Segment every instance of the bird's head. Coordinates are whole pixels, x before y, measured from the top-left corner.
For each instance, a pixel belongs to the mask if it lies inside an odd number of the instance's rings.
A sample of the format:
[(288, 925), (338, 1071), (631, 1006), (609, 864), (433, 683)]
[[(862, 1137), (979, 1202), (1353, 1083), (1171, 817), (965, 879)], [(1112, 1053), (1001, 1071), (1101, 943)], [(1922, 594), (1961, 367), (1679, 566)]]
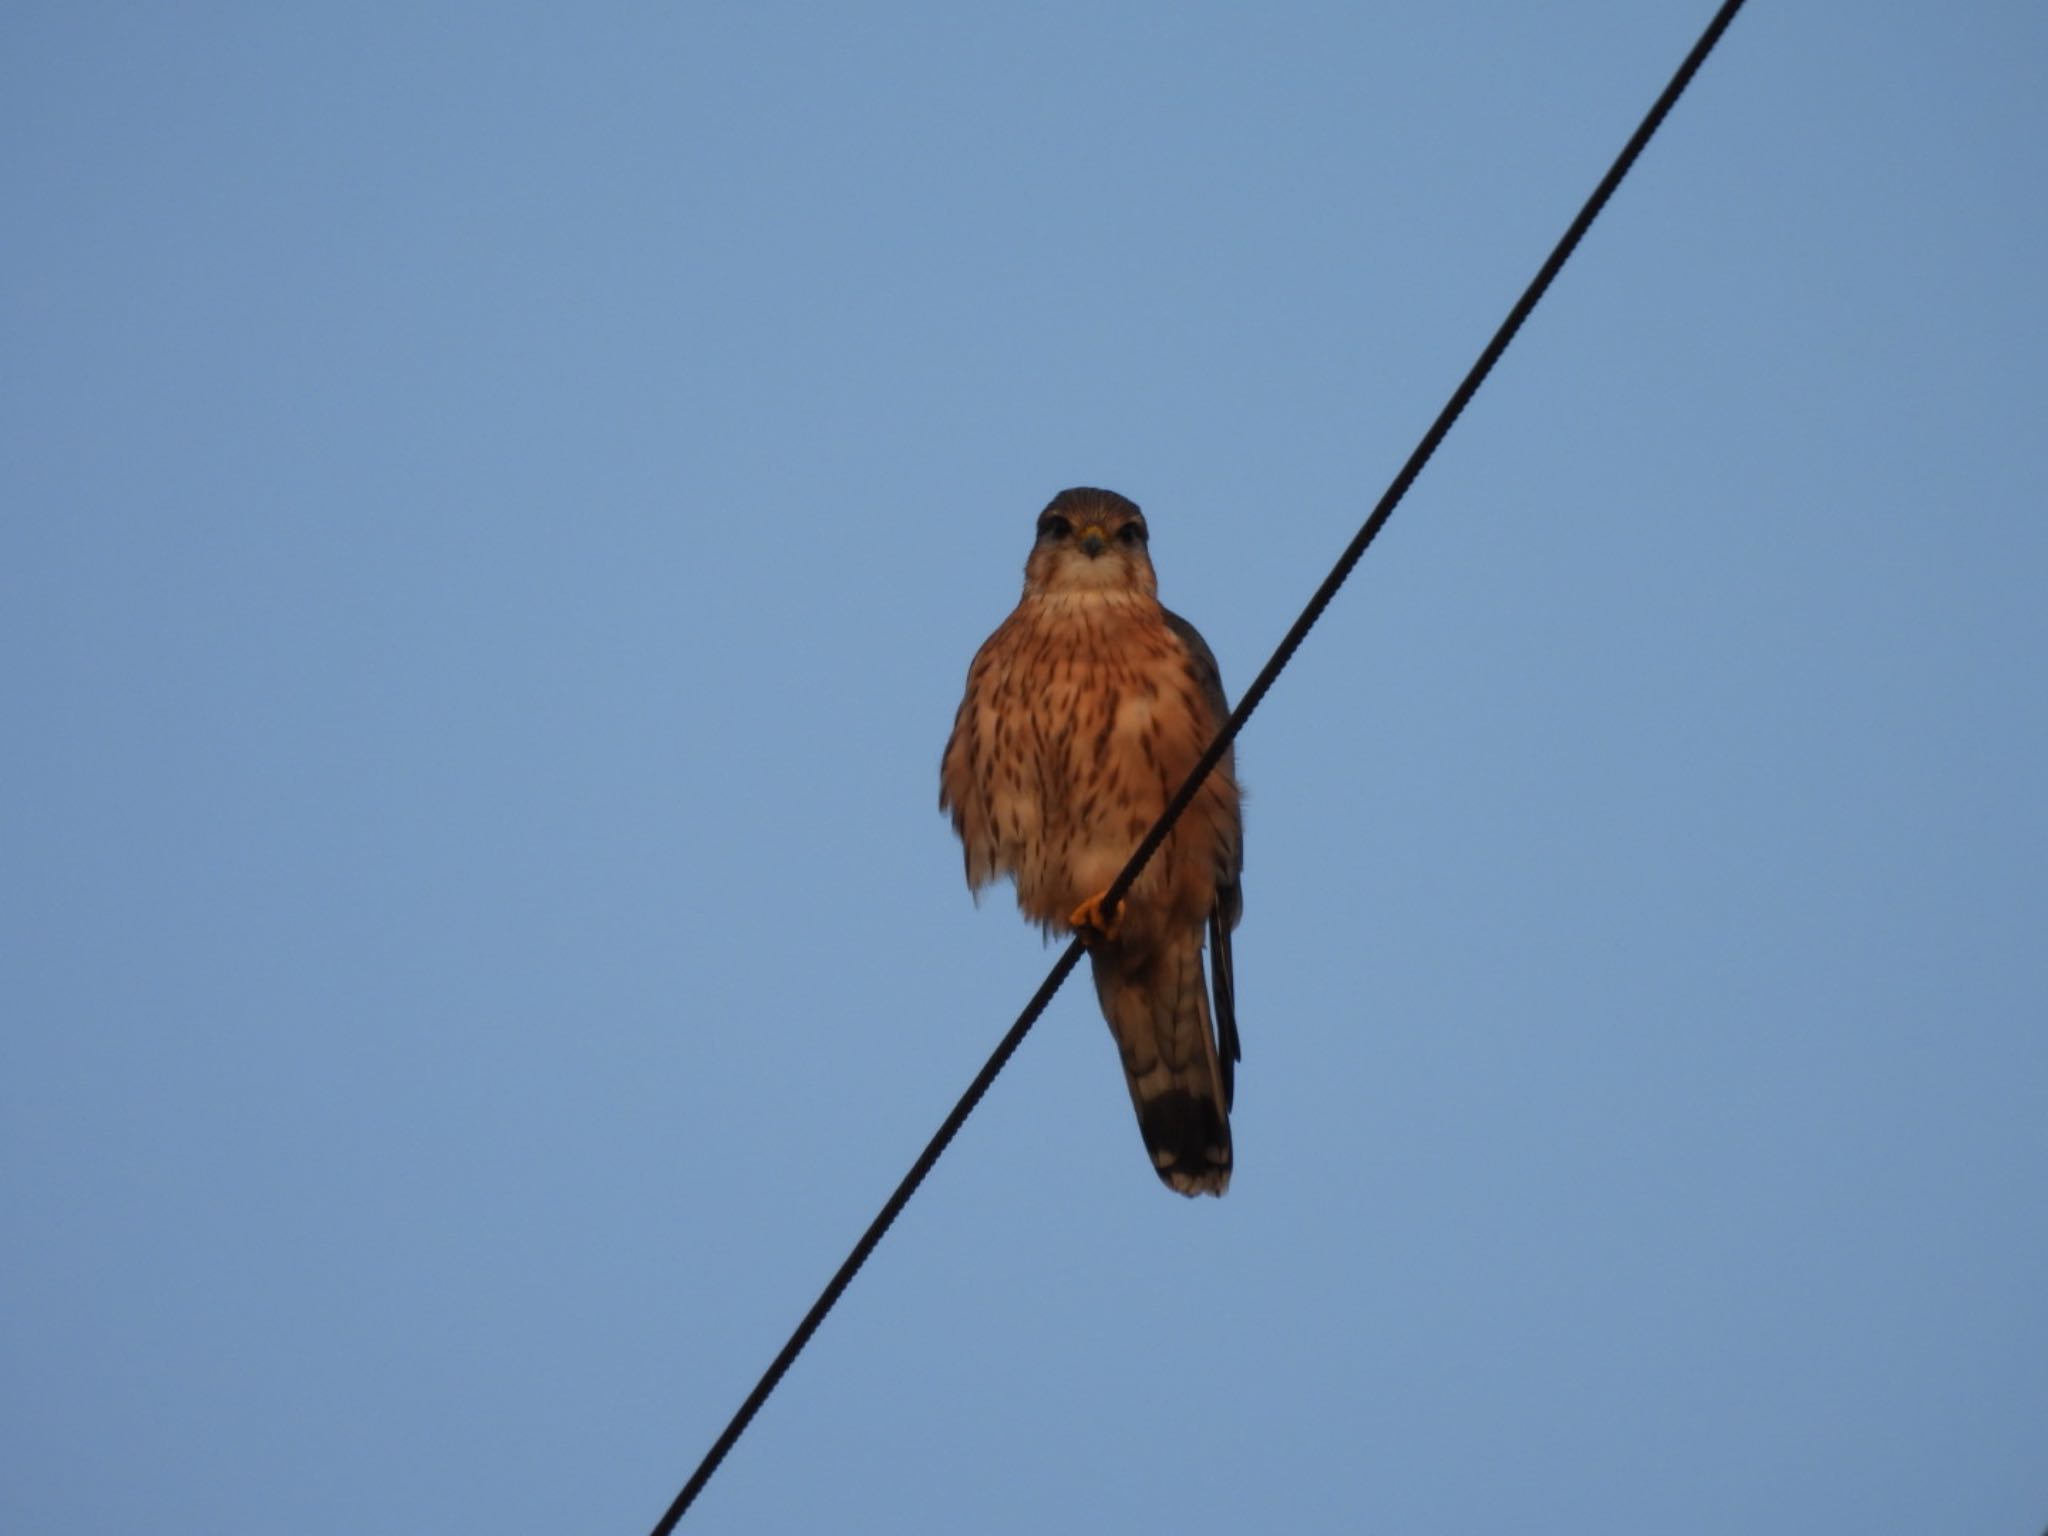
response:
[(1113, 491), (1079, 487), (1059, 493), (1038, 517), (1035, 543), (1026, 565), (1026, 594), (1066, 595), (1096, 592), (1156, 594), (1156, 579), (1147, 550), (1148, 531), (1139, 506)]

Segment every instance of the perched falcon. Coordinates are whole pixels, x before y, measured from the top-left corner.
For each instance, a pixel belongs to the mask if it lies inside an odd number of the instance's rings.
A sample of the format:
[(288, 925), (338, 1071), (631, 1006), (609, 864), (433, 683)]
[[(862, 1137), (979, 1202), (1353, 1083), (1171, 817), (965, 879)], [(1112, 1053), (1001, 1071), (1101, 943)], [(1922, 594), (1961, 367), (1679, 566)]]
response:
[[(1100, 899), (1229, 714), (1216, 660), (1194, 627), (1159, 604), (1141, 509), (1115, 492), (1080, 487), (1062, 492), (1041, 513), (1018, 607), (976, 654), (942, 763), (940, 804), (962, 839), (970, 888), (1012, 875), (1020, 908), (1050, 935), (1076, 930), (1088, 941), (1099, 1000), (1121, 1055), (1143, 1138), (1161, 1179), (1183, 1195), (1224, 1193), (1233, 1167), (1228, 1114), (1239, 1051), (1229, 942), (1241, 912), (1242, 836), (1232, 757), (1225, 756), (1115, 914), (1103, 914)], [(1206, 931), (1216, 969), (1213, 1014), (1201, 958)]]

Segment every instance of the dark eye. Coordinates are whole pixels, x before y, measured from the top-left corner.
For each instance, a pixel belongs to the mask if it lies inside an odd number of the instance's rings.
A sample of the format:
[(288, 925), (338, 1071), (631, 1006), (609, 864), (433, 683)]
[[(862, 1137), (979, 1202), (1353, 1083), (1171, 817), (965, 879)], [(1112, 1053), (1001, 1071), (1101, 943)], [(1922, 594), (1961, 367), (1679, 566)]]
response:
[(1143, 544), (1146, 540), (1146, 530), (1142, 524), (1135, 522), (1128, 522), (1119, 530), (1117, 537), (1121, 542), (1131, 545)]
[(1065, 538), (1071, 534), (1071, 524), (1064, 517), (1054, 514), (1048, 514), (1040, 518), (1037, 527), (1038, 537), (1042, 540), (1056, 540)]

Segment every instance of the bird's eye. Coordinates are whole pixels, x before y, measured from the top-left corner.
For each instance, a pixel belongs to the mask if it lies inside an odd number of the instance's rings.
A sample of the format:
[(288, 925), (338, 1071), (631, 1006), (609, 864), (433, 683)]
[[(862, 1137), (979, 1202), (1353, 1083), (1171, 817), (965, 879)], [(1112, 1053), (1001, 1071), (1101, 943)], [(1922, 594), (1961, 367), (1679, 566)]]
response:
[(1071, 524), (1065, 518), (1055, 514), (1048, 514), (1039, 520), (1037, 531), (1041, 540), (1056, 540), (1066, 538), (1072, 531)]
[(1131, 545), (1139, 545), (1146, 541), (1147, 534), (1143, 525), (1136, 522), (1128, 522), (1120, 529), (1117, 536), (1121, 542)]

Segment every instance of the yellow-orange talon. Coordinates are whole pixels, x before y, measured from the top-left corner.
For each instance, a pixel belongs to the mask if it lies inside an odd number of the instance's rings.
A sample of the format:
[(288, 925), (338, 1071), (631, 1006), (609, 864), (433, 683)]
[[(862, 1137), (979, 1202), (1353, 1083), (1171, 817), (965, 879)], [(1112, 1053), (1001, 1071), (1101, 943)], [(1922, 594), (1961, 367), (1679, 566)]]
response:
[(1092, 948), (1101, 943), (1114, 942), (1117, 937), (1124, 912), (1124, 902), (1118, 902), (1114, 915), (1105, 919), (1102, 907), (1105, 890), (1083, 902), (1070, 916), (1070, 924), (1088, 947)]

